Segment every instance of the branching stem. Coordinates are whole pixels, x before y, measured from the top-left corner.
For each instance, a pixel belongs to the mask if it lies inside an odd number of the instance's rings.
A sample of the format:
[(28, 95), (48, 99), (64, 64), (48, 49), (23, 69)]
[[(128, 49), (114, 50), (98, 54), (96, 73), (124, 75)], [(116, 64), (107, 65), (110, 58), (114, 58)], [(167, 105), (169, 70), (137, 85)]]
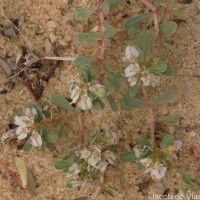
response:
[(103, 188), (106, 181), (106, 172), (104, 172), (103, 174), (102, 172), (101, 179), (101, 185), (97, 187), (96, 191), (94, 193), (91, 198), (91, 200), (97, 200), (97, 199), (101, 193)]
[(159, 47), (161, 46), (161, 42), (160, 31), (158, 21), (157, 9), (154, 5), (149, 2), (147, 1), (149, 0), (139, 0), (139, 2), (143, 4), (151, 10), (153, 14), (154, 22), (154, 26), (157, 38), (157, 42)]
[(146, 106), (148, 110), (150, 116), (151, 126), (151, 134), (150, 136), (153, 147), (154, 147), (155, 139), (155, 131), (157, 119), (156, 121), (156, 115), (153, 108), (150, 98), (147, 91), (145, 89), (143, 84), (142, 82), (141, 87), (142, 93), (145, 100)]

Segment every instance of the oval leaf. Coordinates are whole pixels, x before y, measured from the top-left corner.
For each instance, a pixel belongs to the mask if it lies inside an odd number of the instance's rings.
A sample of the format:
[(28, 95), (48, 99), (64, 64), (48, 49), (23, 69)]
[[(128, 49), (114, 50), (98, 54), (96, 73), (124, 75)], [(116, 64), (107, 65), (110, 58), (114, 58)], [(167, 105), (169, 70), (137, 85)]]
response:
[(137, 159), (137, 158), (134, 152), (123, 152), (125, 153), (121, 153), (120, 156), (120, 160), (126, 163), (133, 162), (131, 161), (136, 161)]
[(116, 103), (111, 95), (110, 95), (106, 97), (108, 98), (107, 99), (111, 107), (114, 112), (118, 112), (118, 110), (119, 112), (118, 107)]
[(138, 38), (139, 42), (139, 47), (142, 53), (143, 58), (144, 60), (146, 56), (147, 57), (150, 51), (150, 33), (146, 32), (141, 32), (143, 33), (140, 33)]
[(116, 7), (122, 3), (124, 1), (122, 0), (105, 0), (105, 4), (106, 2), (110, 7), (112, 9)]
[(135, 108), (140, 107), (144, 105), (144, 102), (141, 100), (131, 96), (130, 95), (129, 93), (126, 93), (124, 97), (124, 103), (126, 107), (130, 109), (131, 108)]
[(128, 34), (131, 39), (137, 39), (140, 33), (137, 29), (133, 27), (134, 28), (131, 28), (128, 30)]
[(177, 26), (177, 24), (173, 21), (170, 21), (166, 22), (160, 25), (160, 29), (161, 33), (164, 37), (168, 37), (172, 35), (176, 32)]
[(105, 106), (103, 102), (98, 98), (97, 97), (94, 101), (93, 99), (93, 103), (92, 101), (93, 106), (96, 111), (100, 111), (100, 110), (104, 109)]
[(78, 41), (81, 43), (94, 43), (98, 42), (101, 38), (99, 34), (93, 33), (79, 33), (78, 36)]
[(78, 8), (75, 13), (75, 19), (78, 21), (82, 21), (88, 19), (90, 15), (94, 14), (96, 10), (93, 8)]
[(59, 160), (61, 161), (57, 161), (55, 164), (55, 168), (58, 169), (67, 169), (73, 165), (73, 163), (69, 161), (65, 160)]
[(136, 84), (138, 85), (136, 85), (132, 87), (131, 88), (130, 86), (129, 93), (131, 97), (135, 97), (137, 94), (140, 88), (140, 85)]
[(103, 34), (105, 37), (113, 37), (115, 34), (115, 30), (114, 29), (106, 19), (104, 22), (105, 30)]
[(53, 95), (50, 100), (52, 104), (62, 109), (67, 110), (73, 112), (76, 110), (71, 106), (66, 98), (61, 95), (57, 94), (58, 95)]
[(161, 149), (162, 148), (166, 148), (170, 145), (173, 144), (174, 136), (170, 135), (166, 135), (166, 137), (165, 135), (160, 144)]
[(148, 71), (151, 73), (164, 73), (167, 69), (167, 65), (164, 63), (159, 63), (161, 64), (153, 65), (152, 66), (148, 68)]
[(154, 104), (158, 104), (164, 102), (168, 102), (174, 99), (175, 95), (175, 91), (171, 89), (169, 89), (167, 90), (162, 93), (161, 94), (161, 95), (153, 100), (153, 102)]
[(135, 17), (130, 18), (125, 24), (124, 26), (127, 30), (128, 29), (135, 27), (135, 28), (139, 25), (146, 19), (149, 17), (150, 17), (150, 13), (144, 13), (140, 15)]
[(77, 68), (83, 68), (91, 65), (95, 63), (95, 59), (91, 56), (89, 55), (86, 55), (76, 58), (76, 61), (75, 59), (74, 63)]

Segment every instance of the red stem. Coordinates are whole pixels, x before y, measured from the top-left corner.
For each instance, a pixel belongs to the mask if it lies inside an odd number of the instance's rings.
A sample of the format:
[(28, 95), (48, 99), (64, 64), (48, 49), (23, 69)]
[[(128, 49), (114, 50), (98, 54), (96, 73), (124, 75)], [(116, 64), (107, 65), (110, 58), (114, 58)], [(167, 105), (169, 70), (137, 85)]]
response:
[(161, 42), (160, 31), (158, 21), (157, 8), (152, 4), (147, 1), (149, 0), (139, 0), (140, 2), (150, 9), (151, 9), (152, 13), (153, 13), (154, 23), (155, 32), (156, 32), (158, 46), (161, 46)]
[(154, 143), (155, 137), (154, 137), (156, 125), (157, 120), (156, 119), (156, 115), (154, 111), (153, 106), (152, 106), (150, 98), (147, 92), (144, 87), (143, 83), (141, 83), (142, 94), (143, 94), (146, 104), (146, 106), (148, 110), (150, 116), (151, 124), (151, 138), (153, 146), (154, 146)]
[(91, 200), (97, 200), (97, 199), (101, 193), (104, 185), (106, 181), (106, 172), (104, 172), (103, 174), (102, 172), (101, 179), (101, 185), (97, 187), (97, 188), (94, 194), (92, 195)]
[(32, 200), (32, 196), (27, 188), (23, 186), (23, 185), (21, 181), (17, 175), (7, 167), (5, 163), (3, 163), (0, 159), (0, 167), (14, 180), (24, 191), (28, 196), (29, 198), (30, 196)]
[(193, 154), (196, 159), (198, 167), (200, 168), (200, 154), (196, 147), (192, 147), (194, 146), (190, 147), (190, 150), (192, 154)]
[[(101, 39), (98, 43), (98, 48), (100, 48), (100, 54), (97, 60), (98, 60), (98, 62), (100, 66), (100, 72), (98, 80), (100, 84), (103, 84), (104, 80), (105, 71), (104, 67), (105, 68), (104, 58), (106, 42), (105, 38)], [(99, 26), (101, 30), (102, 34), (105, 31), (104, 20), (105, 17), (103, 12), (102, 7), (104, 0), (99, 0), (99, 12), (98, 10), (99, 16)], [(96, 50), (95, 51), (96, 53)]]

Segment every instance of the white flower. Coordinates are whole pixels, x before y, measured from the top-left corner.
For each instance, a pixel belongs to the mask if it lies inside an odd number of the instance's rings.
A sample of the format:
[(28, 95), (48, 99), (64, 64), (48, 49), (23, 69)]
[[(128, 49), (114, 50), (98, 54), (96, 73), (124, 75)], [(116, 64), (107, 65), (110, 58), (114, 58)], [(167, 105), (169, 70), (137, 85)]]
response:
[(100, 170), (102, 173), (106, 171), (108, 164), (106, 161), (103, 161), (100, 165), (101, 170), (100, 168)]
[(147, 168), (152, 164), (152, 159), (146, 158), (144, 158), (140, 160), (140, 163)]
[(28, 117), (26, 116), (15, 116), (14, 119), (14, 124), (18, 126), (26, 126), (26, 122), (24, 122), (28, 120)]
[(142, 74), (141, 80), (142, 80), (144, 86), (149, 86), (151, 82), (151, 76), (148, 71), (144, 70), (141, 74)]
[(81, 93), (81, 88), (77, 86), (73, 89), (72, 89), (71, 93), (71, 97), (72, 101), (71, 103), (76, 103), (79, 98), (79, 97)]
[(133, 76), (132, 76), (128, 78), (128, 82), (130, 82), (130, 86), (132, 87), (136, 85), (137, 83), (137, 78)]
[(125, 77), (130, 77), (136, 75), (138, 72), (139, 74), (140, 69), (139, 64), (135, 63), (132, 63), (126, 67), (124, 73), (125, 73)]
[(157, 76), (153, 74), (149, 75), (151, 76), (151, 86), (154, 87), (158, 85), (159, 85), (161, 78), (160, 76)]
[(131, 61), (134, 62), (139, 55), (139, 53), (137, 49), (136, 49), (132, 46), (128, 45), (126, 48), (125, 53), (125, 57), (126, 59)]
[(90, 90), (91, 91), (95, 94), (100, 98), (101, 98), (105, 97), (106, 93), (106, 90), (104, 85), (98, 84), (96, 84), (94, 85), (89, 88)]
[(41, 135), (40, 135), (35, 131), (33, 131), (31, 137), (30, 138), (30, 142), (34, 147), (38, 147), (42, 145), (42, 140)]
[(32, 108), (28, 107), (26, 108), (25, 109), (25, 114), (28, 118), (33, 119), (34, 119), (37, 114), (37, 110), (33, 107)]
[(100, 155), (99, 151), (94, 151), (92, 154), (91, 158), (90, 159), (90, 165), (94, 166), (98, 165), (97, 164), (101, 159), (101, 153)]
[(180, 140), (175, 140), (174, 143), (175, 150), (177, 151), (181, 150), (182, 145), (182, 141)]
[(150, 171), (151, 175), (153, 178), (158, 180), (162, 179), (165, 175), (167, 168), (161, 164), (156, 164), (155, 168)]
[(86, 159), (91, 156), (91, 152), (86, 149), (80, 151), (81, 157), (80, 158), (82, 159)]
[(113, 165), (115, 160), (116, 160), (116, 157), (112, 151), (108, 150), (104, 152), (106, 159), (109, 163)]
[(92, 102), (90, 97), (86, 94), (85, 94), (81, 96), (81, 100), (78, 102), (78, 106), (83, 110), (87, 110), (92, 108)]
[(28, 135), (28, 130), (26, 126), (19, 126), (16, 130), (16, 134), (18, 135), (17, 139), (20, 140), (21, 140), (25, 139)]
[(80, 170), (81, 172), (79, 165), (76, 163), (74, 163), (69, 169), (69, 171), (74, 171), (74, 174), (77, 174), (75, 175), (79, 174)]

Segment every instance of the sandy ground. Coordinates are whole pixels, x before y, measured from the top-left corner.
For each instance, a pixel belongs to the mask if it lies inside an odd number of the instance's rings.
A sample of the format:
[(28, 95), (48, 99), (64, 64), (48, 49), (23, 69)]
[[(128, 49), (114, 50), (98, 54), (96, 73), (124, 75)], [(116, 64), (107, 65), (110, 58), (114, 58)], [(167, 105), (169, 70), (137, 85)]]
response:
[[(199, 146), (200, 142), (199, 134), (200, 126), (200, 76), (200, 61), (199, 57), (200, 43), (200, 0), (193, 0), (193, 3), (187, 5), (175, 3), (174, 7), (185, 9), (186, 15), (185, 19), (188, 23), (181, 23), (176, 34), (170, 39), (178, 49), (176, 54), (166, 52), (167, 60), (175, 69), (175, 77), (163, 80), (162, 85), (156, 93), (161, 92), (164, 88), (171, 87), (176, 90), (176, 100), (172, 103), (167, 103), (157, 108), (158, 117), (168, 114), (177, 114), (181, 116), (180, 123), (174, 124), (168, 124), (168, 131), (183, 141), (183, 151), (180, 153), (178, 161), (168, 165), (168, 171), (166, 177), (160, 182), (150, 182), (149, 187), (138, 193), (136, 185), (141, 182), (142, 176), (134, 170), (134, 165), (119, 163), (108, 175), (109, 184), (117, 188), (119, 192), (115, 192), (115, 197), (101, 195), (99, 199), (132, 200), (144, 200), (148, 199), (148, 195), (157, 194), (163, 194), (165, 189), (170, 188), (170, 194), (173, 195), (176, 190), (185, 187), (181, 179), (181, 173), (189, 171), (198, 178), (200, 178), (196, 163), (189, 153), (189, 146), (194, 145)], [(5, 14), (10, 18), (20, 20), (22, 34), (13, 39), (9, 39), (0, 35), (0, 55), (2, 58), (11, 57), (16, 57), (18, 51), (22, 45), (26, 46), (29, 51), (34, 53), (40, 57), (45, 56), (52, 56), (52, 43), (56, 41), (63, 47), (59, 56), (74, 56), (91, 52), (91, 46), (82, 46), (78, 48), (78, 53), (74, 50), (77, 48), (76, 33), (84, 30), (89, 32), (96, 24), (94, 19), (86, 24), (78, 23), (74, 21), (73, 14), (77, 7), (94, 5), (94, 1), (87, 0), (83, 1), (77, 0), (72, 1), (64, 0), (57, 0), (56, 3), (51, 0), (5, 0), (1, 0), (0, 5), (4, 5)], [(6, 153), (2, 144), (0, 146), (0, 157), (13, 171), (17, 172), (14, 160), (18, 156), (25, 159), (35, 178), (37, 187), (37, 192), (44, 197), (45, 200), (71, 200), (76, 197), (87, 195), (87, 194), (73, 190), (69, 190), (65, 187), (66, 180), (61, 171), (55, 170), (54, 165), (55, 161), (63, 156), (59, 154), (55, 156), (51, 149), (46, 149), (45, 152), (38, 152), (34, 150), (27, 154), (22, 151), (12, 148)], [(84, 128), (85, 132), (92, 132), (92, 131), (110, 127), (121, 132), (122, 136), (119, 146), (119, 152), (128, 150), (130, 141), (134, 142), (137, 137), (139, 132), (144, 132), (149, 129), (148, 116), (145, 109), (137, 109), (130, 112), (112, 113), (109, 108), (102, 112), (93, 114), (88, 112), (84, 117)], [(33, 102), (27, 91), (20, 81), (16, 81), (16, 87), (6, 94), (0, 95), (0, 135), (4, 133), (4, 128), (9, 120), (13, 117), (16, 112), (22, 110), (24, 103)], [(59, 66), (46, 88), (39, 102), (43, 105), (50, 105), (49, 99), (52, 94), (59, 93), (69, 97), (69, 83), (73, 76), (77, 73), (74, 68), (70, 68), (71, 62), (65, 62)], [(21, 189), (1, 171), (0, 174), (0, 200), (18, 200), (27, 199)], [(60, 121), (66, 125), (65, 138), (59, 142), (60, 148), (66, 149), (71, 147), (76, 143), (68, 139), (68, 137), (75, 136), (78, 131), (76, 117), (77, 116), (61, 111), (60, 116)], [(108, 57), (115, 68), (120, 68), (123, 53), (125, 46), (131, 42), (123, 32), (114, 38), (112, 47), (107, 53)], [(128, 9), (129, 16), (138, 14), (141, 9), (140, 5), (129, 10), (129, 4), (125, 1), (123, 6), (112, 11), (109, 19), (112, 24), (117, 24), (117, 30), (121, 29), (126, 19), (121, 19)], [(0, 81), (6, 80), (6, 74), (0, 67)], [(1, 16), (0, 23), (5, 24), (9, 23)], [(0, 89), (4, 89), (5, 85), (0, 85)], [(196, 190), (194, 194), (200, 194)]]

